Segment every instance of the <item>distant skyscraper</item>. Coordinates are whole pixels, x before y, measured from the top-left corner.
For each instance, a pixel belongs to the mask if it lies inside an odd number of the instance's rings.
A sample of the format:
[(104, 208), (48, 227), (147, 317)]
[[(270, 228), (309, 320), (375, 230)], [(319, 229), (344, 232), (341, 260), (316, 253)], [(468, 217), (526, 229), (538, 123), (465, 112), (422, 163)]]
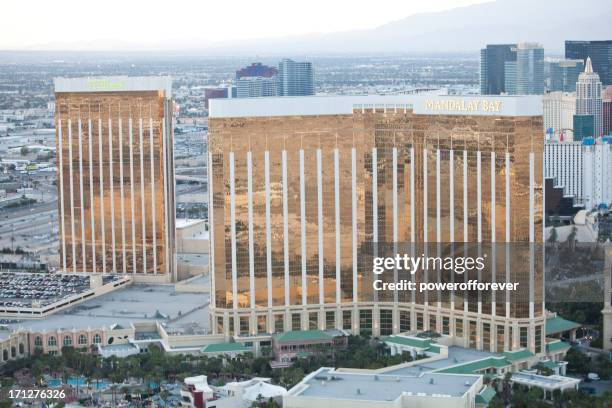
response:
[(607, 86), (604, 91), (602, 96), (603, 112), (603, 116), (602, 120), (603, 126), (603, 131), (604, 135), (608, 135), (612, 133), (612, 86)]
[(594, 126), (594, 115), (590, 114), (584, 114), (580, 115), (576, 114), (573, 117), (573, 140), (577, 141), (581, 141), (585, 138), (589, 137), (593, 137), (595, 135)]
[(570, 141), (574, 138), (571, 130), (573, 127), (573, 118), (576, 108), (576, 99), (575, 94), (571, 93), (557, 92), (552, 92), (543, 96), (544, 132), (550, 135), (548, 140), (561, 141)]
[(581, 59), (572, 60), (564, 59), (566, 60), (555, 61), (550, 63), (550, 79), (549, 90), (551, 91), (574, 92), (576, 88), (576, 84), (579, 75), (584, 69), (584, 63)]
[(175, 217), (171, 79), (167, 77), (104, 77), (67, 79), (59, 78), (55, 80), (58, 185), (59, 207), (60, 263), (62, 271), (94, 273), (125, 273), (148, 280), (170, 281), (174, 278), (175, 268), (174, 243)]
[(576, 87), (576, 115), (593, 115), (593, 136), (598, 137), (603, 130), (602, 121), (603, 121), (602, 84), (598, 74), (594, 72), (590, 58), (587, 58), (584, 72), (580, 74)]
[(581, 59), (586, 63), (587, 56), (591, 58), (592, 62), (593, 71), (599, 74), (601, 82), (605, 85), (612, 85), (612, 40), (607, 40), (603, 41), (565, 41), (565, 57), (571, 59)]
[(298, 62), (288, 59), (283, 59), (279, 64), (279, 96), (307, 96), (314, 95), (314, 72), (311, 62)]
[(535, 43), (519, 43), (517, 47), (516, 82), (516, 94), (521, 95), (540, 94), (544, 94), (544, 50), (541, 44)]
[(502, 93), (507, 93), (505, 86), (505, 62), (510, 61), (516, 61), (516, 44), (490, 44), (481, 50), (480, 63), (480, 92), (484, 95), (498, 95)]
[(505, 65), (505, 76), (504, 80), (505, 88), (505, 93), (511, 95), (516, 95), (517, 79), (516, 73), (517, 71), (517, 61), (506, 61), (504, 65)]
[(261, 63), (252, 63), (251, 65), (236, 71), (235, 78), (239, 79), (243, 77), (260, 77), (271, 78), (277, 76), (278, 70), (274, 67), (268, 66)]
[(212, 99), (226, 98), (231, 97), (231, 89), (227, 87), (219, 87), (215, 88), (206, 88), (204, 91), (204, 104), (206, 109), (210, 108), (209, 107), (209, 100)]
[(259, 76), (257, 77), (242, 77), (236, 80), (237, 98), (261, 97), (278, 96), (278, 81), (276, 76), (272, 77), (263, 77)]

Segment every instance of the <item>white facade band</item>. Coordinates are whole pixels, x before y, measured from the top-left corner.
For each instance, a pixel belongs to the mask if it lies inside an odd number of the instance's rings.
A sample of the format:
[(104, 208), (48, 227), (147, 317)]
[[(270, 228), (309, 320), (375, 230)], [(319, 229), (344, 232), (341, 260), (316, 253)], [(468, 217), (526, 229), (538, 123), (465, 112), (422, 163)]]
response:
[(287, 307), (290, 303), (289, 257), (289, 238), (288, 215), (288, 187), (287, 164), (287, 151), (283, 149), (281, 158), (282, 162), (282, 183), (283, 205), (283, 243), (284, 265), (284, 294), (285, 304)]
[[(154, 144), (154, 140), (153, 133), (154, 135), (153, 119), (150, 117), (149, 122), (150, 150), (150, 162), (151, 184), (152, 225), (152, 245), (153, 267), (153, 272), (157, 275), (157, 241), (156, 210), (155, 181), (155, 175)], [(209, 212), (210, 210), (210, 204), (209, 206)]]
[(230, 198), (230, 214), (231, 236), (231, 262), (232, 296), (233, 308), (235, 311), (238, 307), (237, 290), (237, 270), (236, 247), (236, 228), (235, 205), (235, 165), (234, 152), (229, 152), (229, 158)]
[(272, 300), (272, 264), (271, 231), (271, 216), (270, 193), (270, 171), (269, 152), (267, 149), (264, 154), (265, 189), (266, 233), (266, 263), (267, 273), (268, 307), (271, 308), (273, 303)]
[(66, 269), (66, 258), (65, 217), (64, 212), (65, 204), (63, 176), (63, 153), (62, 138), (63, 140), (62, 131), (62, 123), (61, 119), (58, 119), (58, 130), (59, 134), (58, 141), (59, 179), (60, 187), (60, 192), (59, 196), (61, 212), (60, 213), (61, 226), (60, 227), (61, 234), (62, 256), (62, 268), (63, 272), (67, 272)]
[(119, 170), (120, 192), (120, 198), (121, 230), (122, 259), (122, 270), (124, 274), (127, 273), (127, 251), (126, 238), (125, 217), (125, 190), (124, 186), (125, 182), (124, 177), (124, 159), (123, 150), (124, 148), (122, 119), (120, 117), (118, 122), (119, 154)]
[[(114, 204), (115, 200), (114, 193), (113, 158), (112, 137), (113, 139), (112, 130), (112, 121), (110, 117), (110, 113), (109, 111), (108, 128), (109, 152), (109, 174), (110, 196), (111, 224), (111, 232), (112, 254), (112, 272), (117, 272), (116, 259), (116, 247), (115, 224), (115, 211)], [(124, 252), (126, 247), (123, 247)]]
[(428, 208), (428, 172), (427, 165), (428, 159), (427, 154), (427, 150), (423, 148), (423, 242), (428, 242), (428, 218), (427, 214)]
[(324, 251), (323, 238), (324, 234), (323, 227), (323, 196), (322, 173), (322, 158), (321, 149), (317, 149), (316, 152), (317, 176), (317, 207), (318, 229), (318, 263), (319, 271), (318, 269), (319, 277), (319, 304), (323, 305), (325, 300), (324, 295), (324, 264), (323, 249)]
[(477, 201), (476, 199), (477, 205), (477, 242), (482, 242), (482, 177), (481, 152), (479, 149), (477, 152)]
[(464, 242), (468, 242), (468, 236), (469, 238), (468, 229), (468, 175), (467, 173), (468, 169), (468, 165), (467, 161), (468, 159), (468, 155), (466, 149), (463, 152), (463, 221), (464, 225), (463, 226), (463, 230), (464, 234), (463, 239)]
[(414, 147), (411, 147), (410, 150), (410, 224), (411, 242), (416, 242), (416, 231), (415, 220), (416, 222), (415, 213), (415, 154)]
[[(208, 155), (207, 173), (208, 177), (208, 188), (209, 196), (208, 200), (209, 204), (208, 206), (209, 224), (209, 256), (211, 268), (210, 270), (211, 284), (211, 288), (215, 288), (215, 273), (213, 273), (215, 262), (215, 256), (214, 252), (215, 244), (214, 217), (214, 206), (213, 175), (212, 154), (209, 150)], [(210, 305), (216, 305), (216, 290), (210, 290)], [(216, 323), (213, 327), (216, 333)]]
[(95, 221), (94, 200), (93, 163), (93, 154), (92, 131), (92, 124), (91, 117), (88, 121), (88, 149), (89, 171), (89, 188), (90, 196), (89, 198), (90, 202), (89, 209), (90, 213), (91, 229), (91, 236), (92, 258), (92, 272), (95, 273), (97, 272), (96, 257), (96, 240)]
[(454, 186), (454, 150), (450, 150), (449, 155), (449, 219), (450, 223), (449, 227), (450, 231), (449, 232), (450, 237), (449, 242), (454, 242), (455, 224), (454, 193), (455, 195)]
[[(371, 152), (372, 162), (372, 216), (373, 238), (373, 242), (378, 242), (378, 193), (377, 186), (378, 188), (377, 157), (377, 149), (374, 147)], [(373, 293), (376, 295), (377, 292)]]
[(441, 172), (441, 158), (440, 151), (438, 148), (436, 151), (436, 238), (437, 242), (442, 242), (441, 225)]
[(143, 268), (142, 273), (147, 274), (147, 261), (146, 238), (146, 218), (147, 220), (145, 205), (145, 182), (144, 173), (145, 169), (144, 164), (144, 157), (143, 134), (143, 119), (139, 117), (139, 136), (140, 170), (140, 182), (141, 192), (140, 196), (141, 206), (141, 220), (142, 236)]
[(334, 150), (334, 198), (335, 220), (335, 244), (336, 266), (336, 303), (341, 304), (341, 256), (340, 249), (341, 251), (340, 239), (341, 235), (340, 208), (340, 188), (339, 171), (340, 173), (339, 164), (339, 151), (336, 147)]
[(131, 226), (132, 248), (132, 258), (133, 262), (132, 273), (137, 273), (136, 250), (136, 236), (135, 213), (135, 201), (134, 186), (135, 182), (134, 175), (134, 169), (133, 160), (134, 156), (133, 151), (133, 121), (131, 117), (129, 120), (129, 153), (130, 157), (129, 161), (130, 171), (130, 197), (131, 219)]
[(307, 273), (306, 268), (307, 264), (306, 259), (306, 230), (305, 197), (305, 185), (304, 162), (304, 150), (300, 149), (299, 154), (300, 180), (300, 205), (301, 227), (301, 261), (302, 283), (301, 281), (302, 289), (302, 304), (307, 305), (308, 288), (307, 285)]
[(253, 310), (255, 307), (255, 286), (254, 263), (254, 245), (253, 222), (253, 199), (252, 176), (252, 155), (251, 151), (247, 151), (247, 195), (248, 229), (248, 241), (249, 263), (249, 290), (250, 306)]
[[(99, 167), (99, 179), (100, 201), (100, 218), (102, 249), (102, 263), (103, 273), (107, 273), (106, 250), (106, 233), (105, 214), (104, 191), (103, 151), (102, 134), (102, 121), (100, 117), (98, 120), (98, 145)], [(62, 210), (63, 213), (63, 207)]]
[(491, 186), (491, 242), (496, 242), (496, 179), (496, 155), (494, 151), (490, 152), (491, 160), (490, 174)]
[(72, 122), (70, 118), (68, 121), (68, 133), (69, 147), (68, 151), (69, 155), (69, 188), (70, 202), (71, 224), (71, 239), (72, 255), (73, 271), (75, 274), (78, 270), (77, 268), (76, 255), (75, 228), (74, 201), (73, 172), (73, 153), (72, 144), (73, 140), (72, 135)]
[(358, 302), (358, 268), (357, 245), (358, 240), (357, 233), (357, 179), (357, 167), (356, 150), (353, 146), (351, 150), (351, 186), (352, 208), (352, 259), (353, 269), (352, 273), (353, 281), (353, 302)]
[[(167, 180), (168, 174), (167, 164), (166, 163), (168, 159), (167, 150), (168, 149), (166, 139), (167, 135), (165, 118), (162, 118), (162, 163), (164, 175), (164, 179)], [(170, 248), (169, 240), (174, 238), (173, 232), (168, 231), (168, 227), (164, 229), (165, 237), (164, 257), (166, 266), (169, 270), (173, 261), (170, 257)], [(174, 215), (175, 209), (170, 206), (168, 202), (168, 183), (164, 181), (164, 217), (166, 225), (169, 225), (171, 214)]]
[(78, 120), (78, 135), (79, 157), (79, 187), (80, 199), (79, 203), (80, 211), (81, 237), (82, 265), (82, 272), (87, 272), (86, 257), (86, 245), (87, 239), (85, 229), (85, 208), (84, 197), (83, 164), (83, 147), (82, 122), (80, 118)]

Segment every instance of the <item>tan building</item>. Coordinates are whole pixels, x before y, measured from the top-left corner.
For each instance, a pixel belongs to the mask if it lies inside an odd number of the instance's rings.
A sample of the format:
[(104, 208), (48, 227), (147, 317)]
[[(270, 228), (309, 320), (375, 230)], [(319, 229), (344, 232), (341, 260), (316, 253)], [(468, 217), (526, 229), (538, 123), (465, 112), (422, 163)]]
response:
[[(333, 328), (378, 335), (415, 331), (432, 330), (455, 337), (458, 345), (494, 351), (511, 350), (526, 347), (536, 353), (544, 353), (544, 320), (541, 254), (535, 245), (542, 242), (542, 149), (542, 97), (468, 97), (417, 95), (390, 96), (273, 98), (210, 101), (209, 154), (212, 283), (211, 310), (214, 331), (228, 335)], [(473, 292), (450, 292), (375, 291), (371, 260), (373, 243), (455, 243), (508, 243), (524, 245), (521, 256), (506, 256), (505, 262), (494, 261), (493, 280), (522, 281), (520, 290), (498, 299)], [(433, 275), (417, 278), (435, 280)]]
[(148, 281), (169, 281), (174, 278), (175, 268), (174, 232), (175, 228), (171, 79), (167, 77), (101, 77), (71, 79), (59, 78), (55, 80), (60, 242), (60, 263), (62, 271), (71, 272), (133, 274), (136, 279)]

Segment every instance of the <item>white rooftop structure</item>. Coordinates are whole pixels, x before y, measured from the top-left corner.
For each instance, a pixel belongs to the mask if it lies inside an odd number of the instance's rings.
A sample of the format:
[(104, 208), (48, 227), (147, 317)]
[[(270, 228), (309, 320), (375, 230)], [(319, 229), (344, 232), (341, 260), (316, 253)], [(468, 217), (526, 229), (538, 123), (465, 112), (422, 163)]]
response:
[(207, 382), (207, 376), (203, 375), (191, 377), (186, 377), (184, 380), (184, 384), (193, 386), (196, 391), (200, 391), (206, 394), (210, 394), (214, 392), (210, 387)]
[(274, 398), (287, 394), (287, 390), (280, 386), (261, 381), (249, 387), (244, 390), (243, 399), (250, 402), (253, 402), (258, 400), (260, 396), (265, 399)]
[(216, 118), (262, 117), (287, 116), (334, 115), (351, 115), (354, 109), (362, 109), (381, 108), (389, 110), (413, 109), (415, 114), (443, 115), (476, 115), (499, 116), (538, 116), (543, 114), (542, 97), (537, 95), (523, 96), (462, 96), (440, 95), (429, 93), (409, 95), (375, 95), (353, 96), (315, 96), (293, 97), (242, 98), (234, 99), (211, 99), (210, 104), (209, 117)]
[(151, 91), (164, 90), (167, 98), (171, 96), (172, 80), (170, 76), (148, 76), (144, 77), (114, 76), (97, 76), (93, 77), (71, 78), (54, 78), (55, 92), (109, 92), (132, 91)]

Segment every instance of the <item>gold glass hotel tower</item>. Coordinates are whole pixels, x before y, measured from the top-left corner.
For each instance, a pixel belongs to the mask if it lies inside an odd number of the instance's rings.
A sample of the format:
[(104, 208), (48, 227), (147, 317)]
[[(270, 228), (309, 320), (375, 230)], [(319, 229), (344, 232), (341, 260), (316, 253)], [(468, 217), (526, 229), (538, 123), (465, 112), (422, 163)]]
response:
[[(390, 96), (272, 98), (212, 101), (209, 128), (209, 160), (212, 285), (211, 313), (216, 333), (242, 335), (297, 330), (334, 328), (376, 335), (431, 330), (451, 336), (458, 345), (494, 351), (528, 348), (537, 354), (544, 351), (544, 326), (542, 256), (531, 245), (543, 242), (542, 110), (540, 97), (465, 97), (418, 95)], [(521, 243), (529, 245), (531, 260), (518, 267), (526, 276), (518, 293), (484, 300), (475, 292), (414, 293), (410, 291), (378, 292), (372, 289), (372, 264), (364, 261), (368, 245), (377, 242), (428, 242)], [(516, 272), (497, 264), (501, 280), (513, 281)]]
[(116, 273), (131, 274), (137, 279), (163, 282), (173, 280), (175, 271), (174, 248), (174, 186), (171, 79), (167, 77), (97, 77), (71, 79), (59, 78), (55, 80), (58, 182), (59, 204), (60, 263), (63, 271), (79, 273)]

